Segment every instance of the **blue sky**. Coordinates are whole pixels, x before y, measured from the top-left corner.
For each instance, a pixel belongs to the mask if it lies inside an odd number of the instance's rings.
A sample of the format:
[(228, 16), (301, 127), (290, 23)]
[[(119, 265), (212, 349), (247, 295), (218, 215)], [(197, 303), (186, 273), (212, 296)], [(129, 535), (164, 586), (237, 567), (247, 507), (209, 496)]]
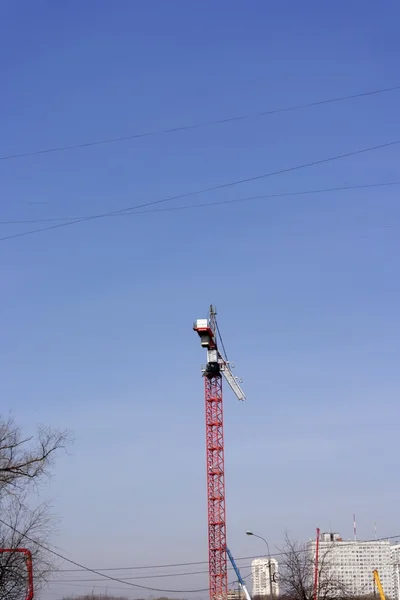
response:
[[(248, 527), (267, 537), (272, 548), (282, 543), (285, 530), (302, 540), (314, 535), (316, 526), (352, 536), (352, 513), (356, 512), (360, 537), (372, 538), (374, 520), (381, 536), (400, 533), (396, 503), (400, 488), (396, 479), (400, 340), (398, 267), (400, 211), (397, 186), (271, 199), (103, 219), (1, 242), (2, 409), (12, 412), (28, 433), (39, 423), (70, 428), (77, 439), (68, 456), (60, 456), (54, 476), (42, 495), (51, 497), (61, 521), (54, 545), (67, 556), (95, 568), (203, 561), (207, 559), (203, 388), (200, 367), (205, 357), (191, 326), (194, 319), (204, 317), (211, 301), (216, 304), (227, 348), (249, 399), (242, 405), (225, 393), (228, 541), (236, 557), (263, 553), (263, 546), (243, 534)], [(400, 10), (396, 2), (263, 2), (106, 1), (30, 2), (3, 2), (0, 11), (2, 91), (0, 105), (2, 117), (1, 156), (233, 117), (397, 85), (400, 44), (397, 27)], [(399, 139), (398, 118), (399, 91), (195, 130), (0, 162), (1, 220), (29, 220), (94, 214), (161, 199)], [(164, 207), (399, 180), (400, 148), (394, 147), (174, 202)], [(150, 587), (184, 590), (207, 587), (206, 574), (139, 580)], [(98, 582), (67, 583), (54, 583), (45, 599), (58, 600), (65, 593), (89, 592)], [(0, 225), (0, 238), (42, 225)], [(141, 570), (115, 573), (116, 577), (150, 575)], [(110, 582), (108, 591), (123, 594), (120, 584)], [(127, 587), (125, 595), (135, 599), (141, 593)], [(59, 580), (76, 579), (76, 574), (64, 573)]]

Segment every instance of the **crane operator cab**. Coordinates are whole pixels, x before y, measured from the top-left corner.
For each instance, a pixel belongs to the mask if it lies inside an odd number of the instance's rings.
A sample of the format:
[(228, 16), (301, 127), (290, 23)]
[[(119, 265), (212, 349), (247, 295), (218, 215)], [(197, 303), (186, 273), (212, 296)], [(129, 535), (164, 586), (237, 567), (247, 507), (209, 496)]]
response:
[(208, 319), (198, 319), (194, 324), (193, 329), (198, 333), (202, 347), (207, 349), (207, 364), (203, 374), (210, 379), (221, 375), (221, 369), (220, 362), (218, 359), (218, 352), (213, 330), (210, 326)]

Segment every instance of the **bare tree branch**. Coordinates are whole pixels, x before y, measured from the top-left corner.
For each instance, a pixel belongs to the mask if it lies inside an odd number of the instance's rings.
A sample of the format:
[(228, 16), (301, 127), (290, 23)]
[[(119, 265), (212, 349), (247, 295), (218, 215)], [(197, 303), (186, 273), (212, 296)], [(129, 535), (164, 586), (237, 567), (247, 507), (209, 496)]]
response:
[(19, 427), (14, 424), (14, 419), (3, 420), (0, 415), (0, 497), (8, 491), (12, 492), (13, 488), (20, 489), (31, 480), (37, 480), (48, 474), (56, 451), (65, 448), (69, 441), (67, 432), (55, 430), (45, 427), (40, 427), (36, 440), (32, 437), (24, 438)]
[[(283, 553), (280, 562), (280, 583), (283, 594), (292, 600), (313, 600), (314, 590), (314, 583), (315, 561), (310, 545), (293, 540), (286, 534), (284, 547), (279, 550)], [(332, 547), (329, 547), (320, 552), (318, 563), (318, 579), (317, 600), (339, 600), (350, 599), (351, 596), (343, 583), (338, 576), (332, 560)]]
[[(7, 499), (0, 504), (2, 518), (10, 527), (0, 523), (0, 547), (13, 549), (27, 547), (31, 550), (34, 569), (35, 587), (37, 592), (46, 581), (51, 573), (53, 573), (56, 565), (47, 552), (35, 543), (44, 544), (54, 531), (55, 521), (48, 504), (44, 503), (31, 511), (20, 498), (13, 497)], [(27, 570), (24, 557), (16, 553), (5, 553), (0, 555), (0, 600), (20, 600), (25, 597), (27, 586)], [(29, 542), (25, 536), (29, 537)]]
[[(57, 451), (65, 448), (69, 440), (67, 433), (43, 427), (39, 429), (36, 437), (24, 437), (13, 419), (3, 420), (0, 415), (0, 510), (2, 522), (0, 526), (0, 548), (28, 548), (32, 554), (35, 591), (35, 597), (47, 580), (50, 574), (54, 572), (56, 566), (50, 554), (45, 549), (50, 536), (54, 533), (55, 521), (48, 503), (43, 503), (33, 509), (29, 507), (32, 501), (31, 490), (45, 478), (50, 475), (50, 469)], [(20, 553), (0, 553), (0, 600), (22, 600), (26, 595), (28, 577), (25, 559)]]

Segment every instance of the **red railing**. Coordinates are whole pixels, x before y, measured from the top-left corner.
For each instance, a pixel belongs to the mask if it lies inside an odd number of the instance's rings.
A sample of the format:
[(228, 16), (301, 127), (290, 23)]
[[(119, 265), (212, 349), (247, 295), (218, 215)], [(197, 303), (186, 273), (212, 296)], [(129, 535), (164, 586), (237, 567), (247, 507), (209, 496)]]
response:
[(16, 548), (12, 549), (6, 548), (0, 548), (0, 553), (18, 553), (24, 555), (26, 562), (28, 578), (28, 582), (27, 593), (25, 600), (32, 600), (34, 596), (33, 579), (32, 555), (29, 549), (23, 548)]

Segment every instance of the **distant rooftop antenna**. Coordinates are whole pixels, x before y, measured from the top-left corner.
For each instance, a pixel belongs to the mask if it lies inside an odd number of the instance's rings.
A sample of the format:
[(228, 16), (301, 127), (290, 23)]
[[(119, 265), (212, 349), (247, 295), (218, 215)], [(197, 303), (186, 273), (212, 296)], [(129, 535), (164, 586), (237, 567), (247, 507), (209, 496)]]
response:
[(353, 515), (353, 527), (354, 541), (357, 541), (357, 537), (356, 522), (356, 517), (354, 513)]
[(377, 539), (377, 528), (375, 520), (374, 522), (374, 536), (376, 542)]

